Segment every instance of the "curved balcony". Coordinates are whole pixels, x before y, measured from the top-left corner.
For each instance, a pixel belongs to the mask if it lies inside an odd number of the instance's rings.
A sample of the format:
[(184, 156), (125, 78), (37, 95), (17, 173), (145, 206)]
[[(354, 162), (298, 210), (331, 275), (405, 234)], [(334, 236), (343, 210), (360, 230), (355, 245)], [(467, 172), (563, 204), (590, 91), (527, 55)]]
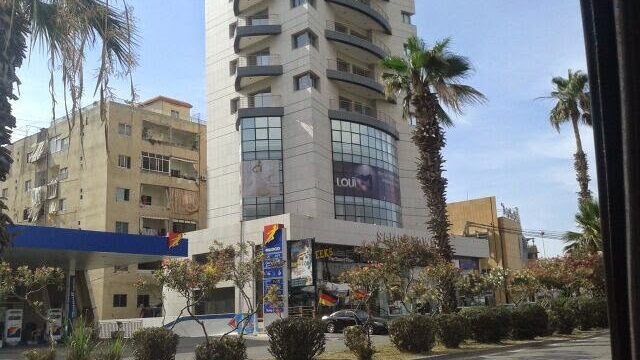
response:
[(237, 98), (237, 117), (236, 128), (239, 128), (240, 120), (245, 118), (260, 117), (280, 117), (284, 116), (284, 108), (282, 103), (282, 99), (280, 95), (274, 95), (270, 93), (260, 93), (262, 94), (257, 94), (246, 97)]
[(236, 74), (235, 89), (238, 91), (254, 83), (269, 77), (279, 76), (283, 74), (283, 68), (280, 62), (280, 57), (277, 55), (251, 55), (249, 56), (243, 56), (238, 59), (238, 64)]
[(339, 50), (346, 53), (352, 53), (355, 58), (361, 59), (368, 63), (376, 63), (381, 59), (383, 59), (390, 55), (390, 49), (381, 41), (373, 36), (363, 34), (343, 23), (328, 21), (325, 31), (325, 37), (329, 40), (334, 41)]
[(260, 42), (264, 41), (267, 37), (280, 34), (282, 30), (279, 16), (271, 14), (267, 17), (239, 17), (235, 33), (234, 46), (235, 53), (239, 53), (243, 49)]
[(388, 114), (377, 110), (367, 105), (357, 102), (341, 98), (340, 100), (336, 99), (331, 99), (328, 114), (329, 118), (335, 120), (340, 120), (354, 122), (377, 128), (391, 135), (397, 139), (399, 139), (399, 133), (393, 120)]
[(241, 13), (249, 8), (258, 4), (265, 1), (266, 0), (233, 0), (233, 5), (234, 15), (237, 16), (241, 14)]
[(353, 19), (354, 24), (355, 23), (361, 24), (365, 26), (370, 25), (371, 28), (376, 28), (390, 35), (392, 34), (391, 26), (389, 21), (389, 17), (385, 11), (379, 6), (372, 4), (375, 0), (324, 0), (327, 2), (343, 8), (350, 9), (354, 15), (349, 17)]
[(337, 81), (340, 85), (350, 92), (354, 93), (358, 93), (368, 98), (385, 99), (385, 91), (380, 79), (381, 78), (375, 71), (340, 60), (328, 59), (327, 76), (328, 79)]

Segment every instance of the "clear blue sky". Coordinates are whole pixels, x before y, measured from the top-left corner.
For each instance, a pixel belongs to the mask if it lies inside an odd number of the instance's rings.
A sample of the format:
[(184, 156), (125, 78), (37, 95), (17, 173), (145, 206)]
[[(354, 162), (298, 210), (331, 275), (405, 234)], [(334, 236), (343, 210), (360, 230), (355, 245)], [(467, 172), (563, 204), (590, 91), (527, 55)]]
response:
[[(414, 18), (420, 35), (429, 43), (447, 36), (452, 37), (454, 50), (469, 57), (477, 70), (469, 83), (485, 93), (489, 100), (487, 104), (468, 109), (464, 116), (458, 117), (456, 128), (447, 129), (446, 168), (449, 181), (448, 200), (455, 201), (494, 195), (506, 205), (519, 207), (524, 229), (573, 230), (577, 187), (572, 166), (574, 143), (570, 129), (565, 127), (559, 135), (548, 124), (547, 118), (552, 102), (536, 99), (550, 92), (550, 79), (556, 75), (565, 75), (568, 68), (585, 70), (586, 64), (578, 0), (541, 0), (534, 3), (509, 0), (416, 0), (416, 14)], [(160, 94), (186, 100), (194, 105), (194, 112), (201, 112), (206, 118), (203, 0), (166, 0), (149, 7), (149, 0), (132, 0), (141, 37), (140, 64), (135, 73), (135, 81), (141, 100)], [(15, 114), (19, 118), (17, 136), (35, 132), (30, 126), (46, 126), (51, 117), (48, 83), (48, 70), (42, 55), (35, 52), (19, 73), (23, 83), (20, 88), (21, 99), (14, 103)], [(595, 180), (592, 133), (583, 128), (583, 139)], [(563, 245), (559, 241), (546, 240), (546, 255), (559, 254)], [(124, 82), (113, 81), (119, 97), (126, 97), (129, 92)], [(93, 87), (87, 87), (87, 103), (92, 97)], [(95, 53), (88, 65), (95, 67)]]

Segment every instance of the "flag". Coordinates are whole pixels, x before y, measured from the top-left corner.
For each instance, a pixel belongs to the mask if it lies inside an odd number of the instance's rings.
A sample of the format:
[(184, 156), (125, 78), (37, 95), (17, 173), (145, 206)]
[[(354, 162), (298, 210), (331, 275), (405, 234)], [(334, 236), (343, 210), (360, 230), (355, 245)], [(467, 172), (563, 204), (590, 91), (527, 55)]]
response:
[(169, 248), (173, 248), (178, 247), (183, 237), (183, 234), (181, 233), (169, 232), (167, 236), (168, 238), (168, 246)]
[(337, 298), (334, 297), (328, 294), (322, 293), (319, 297), (319, 304), (324, 306), (331, 307), (335, 306), (337, 303)]
[(264, 226), (263, 233), (263, 245), (267, 244), (275, 239), (278, 232), (278, 231), (284, 227), (284, 225), (280, 224), (275, 224), (271, 225), (268, 225)]

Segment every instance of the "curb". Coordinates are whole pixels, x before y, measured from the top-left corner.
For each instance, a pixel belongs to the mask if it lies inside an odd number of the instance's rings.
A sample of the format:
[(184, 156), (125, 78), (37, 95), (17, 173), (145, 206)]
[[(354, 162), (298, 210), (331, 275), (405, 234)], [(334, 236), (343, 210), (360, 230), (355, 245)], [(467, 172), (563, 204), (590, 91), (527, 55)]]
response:
[(481, 356), (496, 354), (508, 351), (517, 350), (525, 348), (540, 348), (549, 345), (579, 340), (589, 339), (601, 336), (609, 333), (609, 330), (600, 330), (585, 337), (566, 339), (559, 339), (537, 340), (527, 343), (511, 345), (482, 350), (463, 352), (451, 354), (432, 355), (415, 359), (416, 360), (432, 360), (436, 359), (438, 360), (461, 359), (470, 357)]

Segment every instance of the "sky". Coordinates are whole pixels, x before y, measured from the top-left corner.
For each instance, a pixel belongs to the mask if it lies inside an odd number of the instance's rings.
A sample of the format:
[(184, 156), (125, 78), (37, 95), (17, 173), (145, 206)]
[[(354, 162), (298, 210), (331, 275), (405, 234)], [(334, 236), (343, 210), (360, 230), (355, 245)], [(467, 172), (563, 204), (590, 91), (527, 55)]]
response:
[[(484, 93), (489, 100), (486, 104), (469, 107), (463, 115), (455, 118), (456, 126), (447, 130), (445, 175), (449, 182), (447, 201), (457, 201), (495, 195), (499, 204), (519, 208), (523, 228), (528, 230), (563, 231), (575, 229), (573, 219), (577, 206), (577, 185), (573, 168), (574, 139), (570, 127), (564, 127), (559, 134), (549, 125), (548, 114), (553, 102), (543, 99), (551, 90), (550, 78), (560, 75), (565, 76), (568, 69), (587, 69), (578, 0), (540, 0), (536, 1), (492, 0), (416, 0), (416, 13), (413, 19), (419, 34), (428, 44), (445, 37), (452, 37), (452, 50), (470, 58), (476, 70), (467, 82)], [(133, 77), (139, 97), (143, 100), (160, 94), (188, 101), (195, 106), (191, 113), (206, 117), (204, 34), (204, 0), (162, 0), (162, 6), (149, 6), (154, 0), (131, 0), (140, 33), (139, 64)], [(36, 48), (20, 70), (20, 99), (13, 104), (18, 123), (14, 138), (34, 133), (39, 127), (47, 126), (51, 119), (51, 102), (48, 88), (49, 72), (44, 55)], [(582, 128), (583, 143), (591, 168), (591, 189), (595, 189), (595, 164), (593, 154), (593, 136), (590, 129)], [(535, 239), (542, 257), (561, 254), (563, 245), (559, 240), (545, 239)], [(116, 95), (126, 99), (129, 91), (126, 81), (112, 80)], [(98, 64), (95, 50), (87, 55), (87, 68), (95, 69)], [(86, 87), (85, 103), (93, 101), (93, 86)], [(94, 77), (95, 70), (86, 75), (87, 82)], [(59, 101), (62, 87), (57, 83)]]

